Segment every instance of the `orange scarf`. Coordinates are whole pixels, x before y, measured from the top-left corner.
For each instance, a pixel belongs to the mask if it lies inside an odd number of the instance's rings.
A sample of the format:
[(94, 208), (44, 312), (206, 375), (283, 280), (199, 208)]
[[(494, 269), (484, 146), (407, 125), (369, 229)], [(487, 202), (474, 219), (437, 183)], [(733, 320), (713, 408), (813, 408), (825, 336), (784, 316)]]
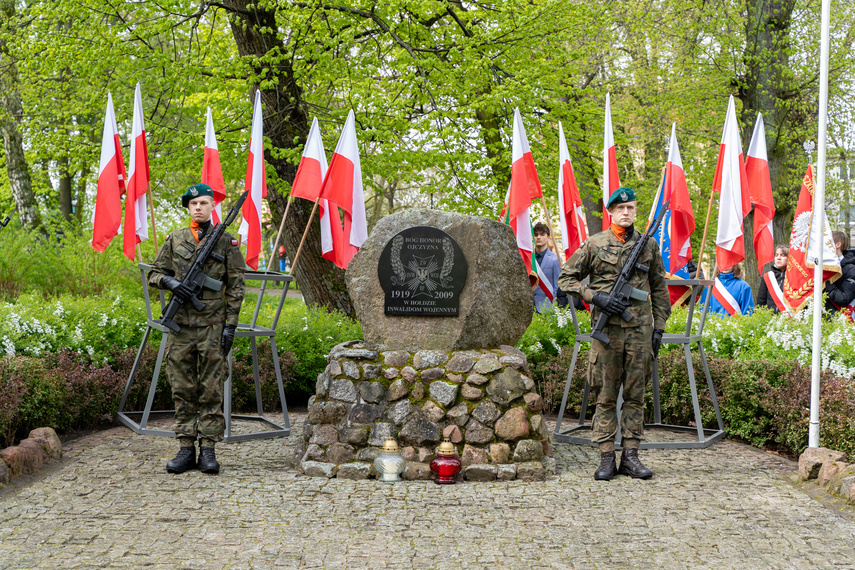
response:
[(626, 238), (627, 228), (622, 227), (615, 224), (616, 223), (611, 223), (610, 229), (614, 234), (622, 243), (626, 243)]
[(195, 221), (191, 219), (190, 227), (192, 231), (192, 235), (198, 243), (200, 240), (200, 235), (202, 231), (200, 224)]

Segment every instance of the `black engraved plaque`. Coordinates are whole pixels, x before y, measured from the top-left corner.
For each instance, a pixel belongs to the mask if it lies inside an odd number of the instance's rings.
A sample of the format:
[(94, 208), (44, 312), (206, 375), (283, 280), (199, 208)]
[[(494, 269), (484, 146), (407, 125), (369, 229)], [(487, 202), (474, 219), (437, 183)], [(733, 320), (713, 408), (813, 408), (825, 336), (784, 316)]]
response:
[(467, 277), (467, 264), (461, 249), (455, 240), (441, 229), (427, 226), (418, 226), (401, 231), (387, 243), (380, 257), (378, 267), (378, 277), (385, 294), (385, 314), (403, 316), (457, 316), (459, 312), (459, 296)]

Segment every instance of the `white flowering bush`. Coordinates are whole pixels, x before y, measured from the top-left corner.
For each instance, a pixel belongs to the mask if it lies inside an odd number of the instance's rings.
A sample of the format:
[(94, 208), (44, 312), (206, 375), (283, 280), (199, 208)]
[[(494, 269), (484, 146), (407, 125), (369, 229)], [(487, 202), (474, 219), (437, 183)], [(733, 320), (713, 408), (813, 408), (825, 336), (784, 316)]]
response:
[(64, 348), (87, 354), (95, 361), (106, 362), (116, 350), (139, 345), (145, 328), (144, 321), (140, 316), (145, 314), (143, 301), (119, 295), (110, 295), (101, 297), (79, 298), (66, 295), (50, 299), (37, 294), (24, 294), (13, 303), (0, 303), (0, 354), (7, 356), (17, 355), (38, 357), (47, 352), (56, 352)]
[[(810, 365), (812, 350), (812, 306), (811, 302), (792, 319), (784, 314), (774, 314), (764, 308), (759, 308), (751, 315), (736, 317), (725, 317), (709, 314), (706, 320), (703, 339), (704, 347), (708, 355), (734, 359), (796, 360), (805, 365)], [(530, 325), (516, 346), (528, 355), (530, 362), (535, 362), (546, 357), (560, 354), (565, 347), (574, 345), (575, 336), (569, 309), (554, 308), (534, 315)], [(847, 321), (842, 313), (826, 314), (821, 324), (821, 368), (843, 378), (853, 378), (855, 374), (855, 324)], [(688, 313), (687, 307), (674, 309), (666, 325), (666, 333), (681, 334), (685, 332)], [(576, 311), (582, 333), (591, 331), (590, 314), (584, 311)], [(664, 344), (661, 351), (681, 350), (681, 344)], [(697, 311), (693, 320), (692, 332), (697, 333), (699, 323)]]
[[(703, 335), (704, 347), (708, 354), (732, 359), (767, 360), (783, 360), (794, 359), (804, 365), (811, 365), (813, 341), (812, 302), (793, 318), (783, 314), (774, 314), (764, 308), (759, 308), (751, 315), (736, 317), (722, 317), (715, 315), (708, 315)], [(821, 323), (821, 369), (844, 378), (853, 378), (855, 372), (855, 324), (848, 322), (842, 313), (826, 314)], [(675, 311), (668, 323), (667, 332), (684, 332), (687, 312), (682, 308)], [(692, 329), (697, 332), (697, 322)]]

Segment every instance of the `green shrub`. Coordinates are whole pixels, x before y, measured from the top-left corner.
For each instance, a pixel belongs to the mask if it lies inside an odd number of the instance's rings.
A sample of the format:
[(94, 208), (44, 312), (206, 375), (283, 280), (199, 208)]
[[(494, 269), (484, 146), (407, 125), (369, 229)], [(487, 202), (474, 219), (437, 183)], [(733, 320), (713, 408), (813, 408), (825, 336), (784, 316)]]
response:
[(49, 238), (35, 231), (25, 230), (20, 226), (4, 228), (0, 248), (0, 300), (11, 302), (21, 294), (27, 292), (53, 297), (61, 295), (84, 297), (114, 292), (125, 295), (139, 294), (140, 281), (136, 265), (123, 256), (121, 248), (121, 237), (102, 254), (91, 248), (91, 229), (83, 228), (75, 222), (64, 222), (48, 226)]
[[(807, 447), (810, 397), (811, 368), (793, 360), (745, 360), (708, 356), (710, 375), (715, 389), (727, 436), (761, 447), (770, 447), (796, 457)], [(820, 406), (820, 445), (855, 454), (855, 384), (826, 371), (821, 377)], [(663, 423), (684, 426), (696, 426), (684, 351), (673, 350), (660, 354), (658, 362), (660, 381), (660, 404)], [(530, 366), (532, 378), (548, 409), (555, 410), (560, 404), (572, 349), (566, 346), (560, 355), (548, 356)], [(699, 354), (693, 353), (696, 385), (702, 421), (706, 429), (717, 426), (711, 396), (699, 360)], [(587, 361), (580, 357), (573, 375), (564, 421), (574, 421), (580, 408)], [(645, 419), (649, 424), (653, 419), (652, 391), (649, 385), (646, 394)], [(589, 403), (589, 418), (593, 406)]]

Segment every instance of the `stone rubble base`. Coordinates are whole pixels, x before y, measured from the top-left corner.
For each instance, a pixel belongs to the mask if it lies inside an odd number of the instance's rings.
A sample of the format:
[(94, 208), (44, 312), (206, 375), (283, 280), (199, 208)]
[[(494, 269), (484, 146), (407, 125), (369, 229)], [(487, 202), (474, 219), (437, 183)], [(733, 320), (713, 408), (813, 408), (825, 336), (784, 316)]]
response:
[(542, 398), (534, 390), (524, 353), (511, 346), (461, 351), (419, 350), (375, 351), (358, 340), (337, 345), (330, 353), (326, 370), (318, 377), (315, 395), (309, 400), (308, 417), (303, 432), (303, 446), (297, 450), (296, 465), (306, 475), (329, 478), (366, 479), (374, 476), (373, 463), (386, 439), (396, 439), (408, 466), (402, 476), (405, 480), (429, 480), (433, 478), (429, 465), (442, 438), (447, 437), (455, 445), (463, 466), (461, 478), (468, 481), (542, 480), (555, 469), (551, 446), (542, 413)]

